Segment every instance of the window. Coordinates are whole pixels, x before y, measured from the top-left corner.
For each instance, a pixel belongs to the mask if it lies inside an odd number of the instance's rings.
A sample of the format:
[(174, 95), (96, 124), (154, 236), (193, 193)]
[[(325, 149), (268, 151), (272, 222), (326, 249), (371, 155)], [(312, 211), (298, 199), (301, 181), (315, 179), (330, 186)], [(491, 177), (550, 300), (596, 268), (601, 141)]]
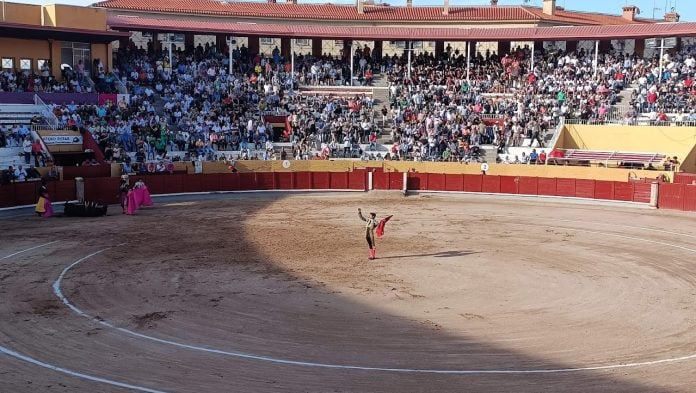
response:
[(274, 44), (274, 40), (273, 38), (265, 37), (261, 37), (260, 40), (260, 44), (267, 45), (272, 45)]
[(342, 47), (344, 45), (344, 41), (342, 40), (335, 40), (334, 43), (335, 47), (336, 46)]
[(14, 69), (14, 59), (12, 58), (6, 58), (4, 57), (1, 59), (2, 69)]
[(406, 42), (404, 41), (391, 41), (390, 44), (394, 47), (401, 48), (405, 48), (406, 46)]
[(20, 71), (21, 70), (31, 70), (32, 66), (32, 60), (30, 59), (20, 59), (19, 64)]
[(299, 46), (310, 46), (311, 44), (309, 39), (296, 39), (295, 42), (296, 45)]
[(38, 59), (37, 62), (37, 68), (38, 70), (42, 70), (44, 66), (48, 66), (48, 60), (46, 59)]

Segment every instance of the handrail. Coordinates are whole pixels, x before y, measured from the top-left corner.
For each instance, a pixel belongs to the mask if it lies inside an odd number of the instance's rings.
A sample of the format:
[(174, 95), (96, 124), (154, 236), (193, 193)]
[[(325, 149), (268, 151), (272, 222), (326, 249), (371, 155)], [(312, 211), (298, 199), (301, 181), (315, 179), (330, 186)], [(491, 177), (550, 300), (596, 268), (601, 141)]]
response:
[(57, 117), (55, 115), (45, 103), (38, 94), (34, 94), (34, 103), (38, 106), (42, 106), (42, 114), (46, 119), (50, 128), (54, 130), (58, 127), (59, 122)]
[[(557, 125), (551, 140), (548, 146), (552, 152), (555, 148), (561, 133), (563, 130), (565, 126), (565, 117), (560, 117)], [(546, 162), (550, 159), (549, 155), (547, 155)]]
[(47, 146), (43, 140), (37, 132), (37, 131), (32, 129), (31, 134), (33, 140), (38, 140), (40, 143), (43, 151), (50, 160), (54, 162), (53, 157), (47, 147)]
[(120, 94), (128, 94), (128, 90), (127, 87), (118, 76), (113, 71), (109, 73), (112, 78), (116, 82), (114, 83), (117, 89)]
[(83, 76), (83, 80), (87, 82), (87, 84), (91, 89), (92, 92), (96, 92), (96, 85), (89, 75), (85, 74)]

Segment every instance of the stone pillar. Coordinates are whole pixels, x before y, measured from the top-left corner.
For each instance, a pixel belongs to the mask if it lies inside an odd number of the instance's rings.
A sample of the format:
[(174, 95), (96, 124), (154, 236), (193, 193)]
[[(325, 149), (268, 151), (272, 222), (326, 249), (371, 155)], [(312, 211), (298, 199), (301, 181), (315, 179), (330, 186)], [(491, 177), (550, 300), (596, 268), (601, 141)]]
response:
[(317, 57), (319, 57), (323, 55), (323, 40), (320, 38), (312, 38), (312, 56)]
[(291, 38), (287, 37), (282, 37), (281, 40), (281, 48), (280, 46), (281, 55), (285, 60), (289, 60), (290, 59), (291, 51)]
[(511, 42), (509, 41), (499, 41), (498, 44), (498, 56), (501, 58), (510, 53), (511, 49)]
[(257, 54), (259, 53), (260, 47), (260, 38), (257, 36), (249, 36), (248, 39), (248, 49), (250, 57), (251, 58)]
[(578, 41), (566, 41), (566, 52), (569, 53), (576, 52), (577, 50), (578, 45)]
[(195, 49), (194, 42), (194, 34), (192, 33), (186, 33), (184, 37), (184, 46), (186, 51), (190, 51)]
[(601, 40), (599, 44), (599, 52), (600, 54), (604, 54), (609, 52), (611, 48), (611, 41), (609, 40)]

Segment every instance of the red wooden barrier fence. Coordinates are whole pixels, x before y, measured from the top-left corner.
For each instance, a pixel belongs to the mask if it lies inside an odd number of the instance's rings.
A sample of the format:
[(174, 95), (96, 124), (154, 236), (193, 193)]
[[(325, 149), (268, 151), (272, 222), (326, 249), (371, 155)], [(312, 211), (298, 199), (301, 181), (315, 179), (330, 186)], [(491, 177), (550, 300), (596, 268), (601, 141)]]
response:
[[(511, 194), (573, 197), (646, 203), (650, 201), (651, 184), (645, 183), (590, 180), (480, 175), (407, 173), (408, 190), (499, 193)], [(247, 190), (304, 190), (317, 189), (350, 190), (367, 190), (368, 173), (362, 169), (351, 172), (259, 172), (255, 173), (142, 175), (152, 194), (167, 194), (187, 192), (232, 191)], [(696, 211), (696, 185), (681, 183), (659, 183), (659, 206), (668, 209)], [(0, 207), (34, 204), (37, 197), (39, 182), (26, 182), (0, 186)], [(85, 198), (90, 201), (113, 204), (117, 203), (119, 178), (107, 177), (85, 178)], [(403, 190), (403, 173), (377, 171), (373, 173), (373, 188), (385, 190)], [(48, 182), (49, 192), (56, 202), (75, 199), (75, 180)], [(133, 183), (138, 178), (130, 178)]]
[[(578, 179), (566, 179), (506, 176), (477, 175), (408, 173), (408, 190), (467, 192), (478, 192), (529, 195), (573, 197), (595, 199), (602, 199), (650, 203), (650, 183), (632, 183)], [(387, 173), (381, 173), (378, 178), (382, 179), (386, 178)], [(384, 181), (380, 180), (380, 190), (384, 185)], [(390, 189), (400, 189), (397, 187), (390, 187)]]

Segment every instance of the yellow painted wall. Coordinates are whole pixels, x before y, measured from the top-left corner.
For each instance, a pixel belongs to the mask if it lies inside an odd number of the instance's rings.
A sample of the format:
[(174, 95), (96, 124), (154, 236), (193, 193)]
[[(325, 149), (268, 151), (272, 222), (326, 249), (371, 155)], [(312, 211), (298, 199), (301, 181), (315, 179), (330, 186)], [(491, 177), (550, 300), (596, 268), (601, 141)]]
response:
[[(91, 56), (92, 60), (97, 59), (101, 59), (101, 60), (105, 66), (107, 71), (111, 69), (111, 60), (113, 56), (109, 56), (108, 54), (111, 48), (111, 44), (99, 44), (91, 43)], [(86, 65), (86, 67), (91, 67), (91, 65)], [(96, 79), (95, 75), (92, 79)]]
[(43, 25), (47, 26), (60, 27), (77, 28), (93, 30), (99, 30), (103, 31), (107, 29), (107, 12), (103, 9), (57, 4), (44, 5), (42, 10), (43, 16)]
[(41, 7), (35, 5), (15, 3), (5, 2), (4, 5), (5, 21), (11, 23), (34, 25), (37, 25), (41, 23)]
[[(412, 171), (430, 173), (463, 174), (480, 174), (480, 164), (475, 164), (416, 162), (372, 161), (368, 162), (342, 160), (332, 161), (290, 161), (290, 168), (282, 168), (282, 161), (236, 161), (235, 168), (240, 172), (252, 172), (256, 171), (265, 172), (271, 171), (284, 172), (293, 171), (300, 172), (304, 171), (341, 172), (351, 171), (357, 169), (382, 168), (386, 171), (401, 172)], [(614, 168), (606, 168), (571, 166), (533, 165), (516, 165), (490, 164), (487, 174), (491, 175), (512, 176), (526, 176), (552, 178), (568, 178), (622, 181), (628, 181), (629, 177), (648, 178), (655, 178), (661, 175), (666, 175), (668, 179), (672, 179), (672, 172), (633, 170)], [(219, 162), (204, 162), (203, 167), (204, 173), (230, 173), (227, 163)], [(188, 173), (194, 173), (191, 169)]]
[(0, 38), (0, 54), (4, 57), (10, 57), (14, 58), (15, 67), (19, 70), (19, 60), (23, 58), (28, 58), (32, 59), (32, 68), (36, 71), (37, 64), (36, 59), (50, 59), (49, 46), (48, 41), (42, 40), (29, 40), (9, 38)]
[(663, 127), (604, 125), (606, 126), (576, 125), (566, 125), (557, 143), (557, 147), (564, 149), (575, 149), (613, 151), (655, 153), (664, 154), (671, 157), (676, 155), (681, 163), (681, 170), (689, 172), (696, 172), (696, 153), (693, 149), (696, 145), (696, 127)]

